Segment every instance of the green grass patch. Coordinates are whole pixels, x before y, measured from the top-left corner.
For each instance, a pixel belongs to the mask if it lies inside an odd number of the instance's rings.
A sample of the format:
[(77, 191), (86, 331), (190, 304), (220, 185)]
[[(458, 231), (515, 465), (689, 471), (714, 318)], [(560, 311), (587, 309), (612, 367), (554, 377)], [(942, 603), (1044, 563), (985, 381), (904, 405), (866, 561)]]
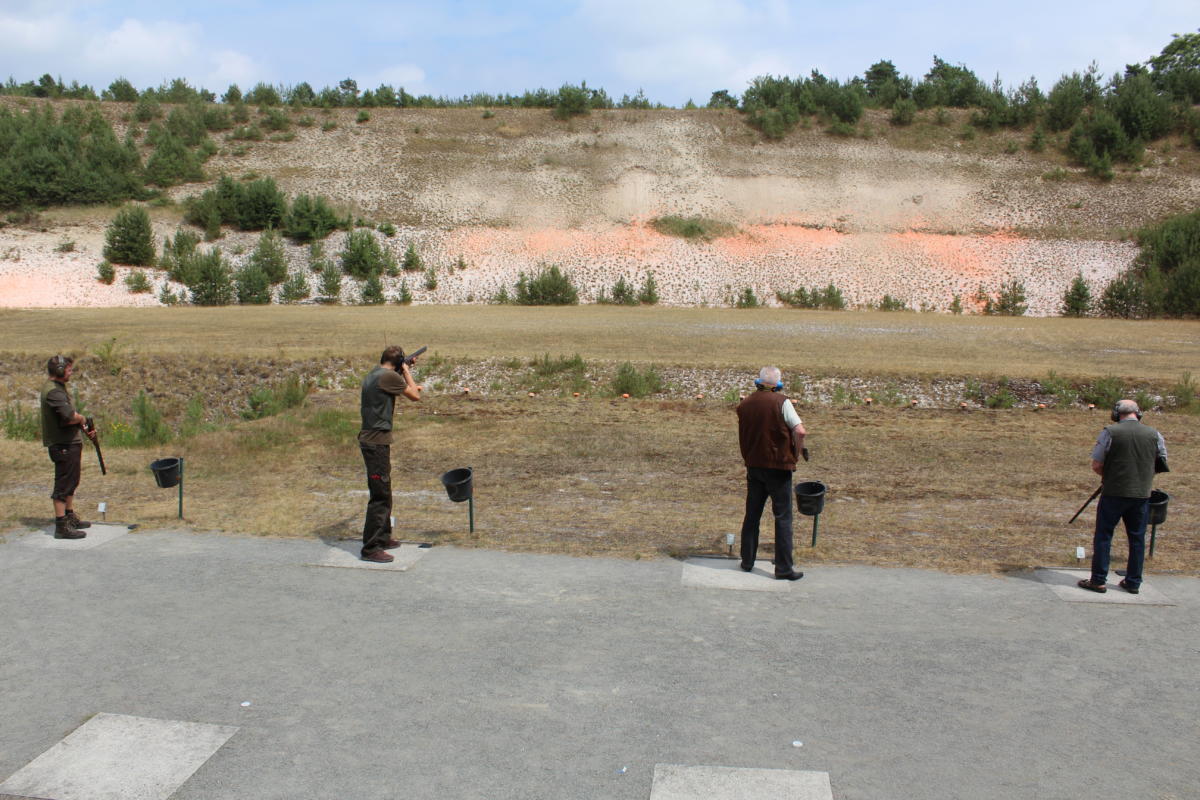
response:
[(656, 218), (650, 221), (650, 226), (660, 234), (692, 240), (709, 241), (716, 238), (731, 236), (737, 233), (737, 227), (731, 223), (700, 217), (665, 216)]

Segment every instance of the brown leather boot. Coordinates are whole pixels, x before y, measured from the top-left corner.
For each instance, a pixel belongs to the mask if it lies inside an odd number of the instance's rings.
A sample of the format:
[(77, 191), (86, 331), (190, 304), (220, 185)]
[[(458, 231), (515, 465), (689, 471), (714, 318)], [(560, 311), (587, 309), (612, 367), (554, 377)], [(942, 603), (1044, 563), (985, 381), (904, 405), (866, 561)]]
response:
[(68, 516), (64, 516), (55, 518), (55, 529), (54, 538), (59, 539), (83, 539), (87, 534), (77, 529), (72, 525)]
[(66, 516), (74, 529), (85, 529), (91, 527), (92, 523), (81, 520), (73, 509), (69, 509), (66, 513)]

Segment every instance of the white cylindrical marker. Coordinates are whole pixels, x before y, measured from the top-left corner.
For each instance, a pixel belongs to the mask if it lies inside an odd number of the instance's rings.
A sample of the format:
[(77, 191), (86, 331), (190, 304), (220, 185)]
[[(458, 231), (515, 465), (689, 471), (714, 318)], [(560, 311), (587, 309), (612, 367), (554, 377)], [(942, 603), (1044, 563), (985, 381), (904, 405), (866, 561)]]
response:
[(726, 544), (730, 546), (734, 545), (735, 535), (731, 533), (726, 535)]
[(1085, 548), (1081, 546), (1077, 546), (1076, 551), (1076, 559), (1082, 560), (1085, 556)]

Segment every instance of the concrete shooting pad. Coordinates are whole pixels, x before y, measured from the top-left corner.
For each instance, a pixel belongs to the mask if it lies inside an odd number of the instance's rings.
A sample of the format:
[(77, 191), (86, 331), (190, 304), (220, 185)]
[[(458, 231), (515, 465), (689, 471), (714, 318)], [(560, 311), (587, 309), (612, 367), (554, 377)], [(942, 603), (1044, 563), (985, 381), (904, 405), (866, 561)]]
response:
[(741, 570), (739, 560), (722, 558), (704, 558), (697, 557), (688, 559), (683, 563), (681, 582), (685, 587), (768, 592), (789, 592), (795, 582), (774, 579), (774, 564), (768, 560), (757, 560), (754, 569), (748, 573)]
[(358, 540), (333, 542), (322, 561), (310, 564), (310, 566), (336, 567), (405, 572), (422, 558), (429, 550), (430, 546), (414, 543), (404, 543), (398, 548), (387, 551), (395, 558), (391, 563), (381, 563), (365, 561), (361, 558), (361, 542)]
[(166, 800), (237, 731), (236, 727), (100, 713), (0, 784), (0, 793), (44, 800)]
[(655, 764), (650, 800), (832, 800), (833, 796), (828, 772), (723, 767), (713, 766), (689, 766), (670, 764)]
[(51, 550), (85, 550), (101, 546), (128, 533), (130, 529), (128, 525), (93, 522), (92, 526), (84, 531), (88, 535), (81, 539), (56, 539), (53, 535), (53, 525), (20, 537), (16, 541), (26, 546)]
[(1070, 602), (1128, 605), (1172, 606), (1177, 605), (1148, 582), (1143, 583), (1138, 594), (1134, 595), (1120, 588), (1117, 584), (1121, 578), (1113, 579), (1111, 575), (1107, 584), (1108, 592), (1100, 593), (1086, 590), (1076, 586), (1079, 580), (1090, 577), (1090, 569), (1037, 569), (1034, 575), (1063, 600)]

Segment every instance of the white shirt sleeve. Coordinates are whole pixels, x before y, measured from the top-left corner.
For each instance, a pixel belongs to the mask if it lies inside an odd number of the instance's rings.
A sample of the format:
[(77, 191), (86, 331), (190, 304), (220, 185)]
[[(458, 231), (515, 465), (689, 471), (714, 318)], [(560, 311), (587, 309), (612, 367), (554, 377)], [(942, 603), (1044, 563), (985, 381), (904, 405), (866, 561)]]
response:
[(802, 424), (802, 422), (789, 399), (786, 399), (782, 407), (782, 411), (785, 423), (790, 430)]

